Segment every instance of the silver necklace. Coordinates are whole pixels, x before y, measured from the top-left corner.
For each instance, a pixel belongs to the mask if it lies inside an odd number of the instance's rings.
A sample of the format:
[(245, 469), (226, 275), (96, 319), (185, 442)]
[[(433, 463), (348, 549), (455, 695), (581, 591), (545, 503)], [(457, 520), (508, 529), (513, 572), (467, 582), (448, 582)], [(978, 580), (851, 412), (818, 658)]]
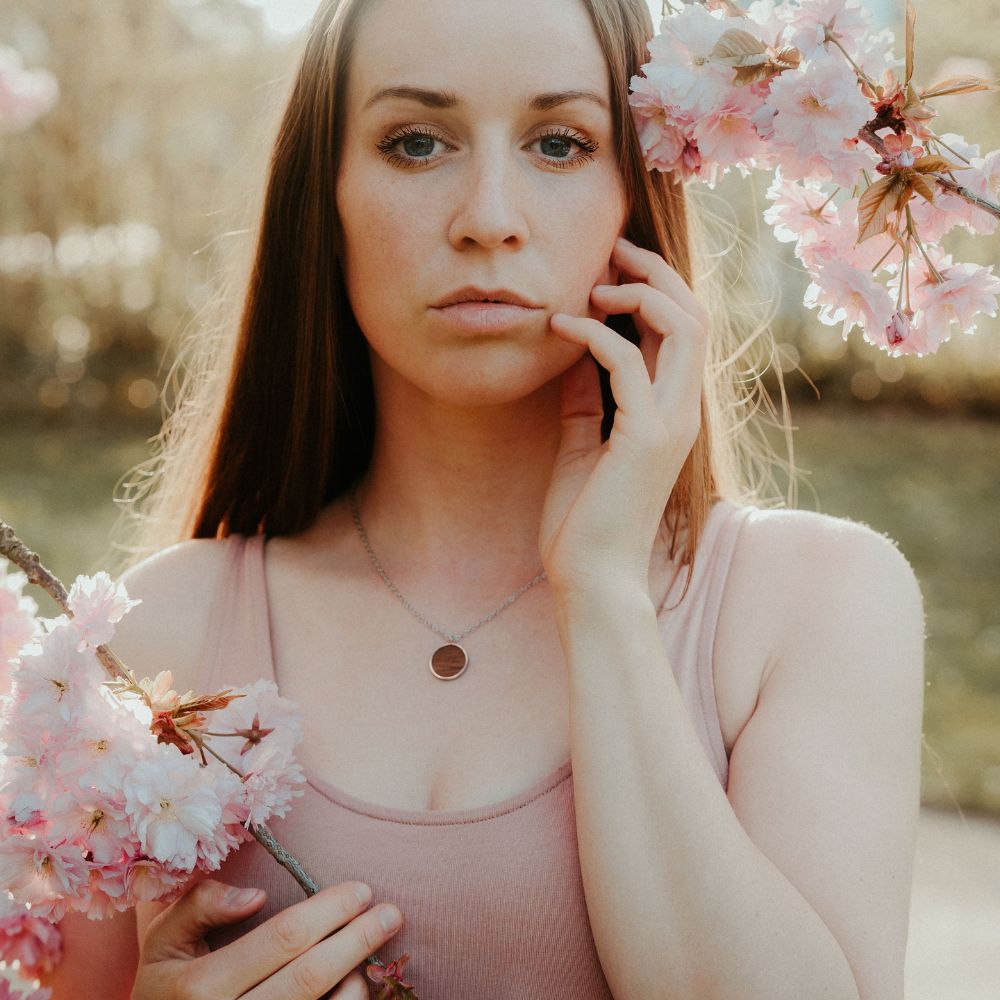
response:
[(503, 610), (515, 601), (519, 596), (546, 576), (544, 570), (512, 594), (498, 607), (461, 633), (449, 633), (439, 628), (428, 620), (408, 602), (389, 579), (374, 553), (361, 521), (357, 503), (356, 487), (350, 489), (350, 503), (355, 524), (367, 551), (376, 569), (388, 587), (393, 591), (409, 612), (437, 634), (448, 641), (433, 652), (428, 662), (429, 669), (436, 678), (443, 680), (454, 680), (464, 673), (469, 663), (469, 655), (459, 641), (474, 630), (494, 618)]

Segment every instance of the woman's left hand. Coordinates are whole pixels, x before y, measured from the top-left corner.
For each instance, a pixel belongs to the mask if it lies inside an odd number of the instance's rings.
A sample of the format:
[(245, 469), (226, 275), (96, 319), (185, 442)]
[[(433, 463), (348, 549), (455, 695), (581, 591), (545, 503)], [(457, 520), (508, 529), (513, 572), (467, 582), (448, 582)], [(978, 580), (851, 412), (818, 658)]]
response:
[[(590, 299), (596, 309), (607, 314), (632, 313), (641, 340), (638, 348), (599, 320), (556, 314), (550, 320), (554, 334), (590, 348), (562, 377), (561, 408), (562, 436), (541, 518), (538, 549), (550, 583), (556, 591), (574, 592), (631, 581), (647, 587), (653, 544), (670, 495), (701, 427), (701, 394), (707, 347), (708, 313), (678, 273), (659, 255), (619, 238), (610, 261), (620, 274), (640, 279), (634, 283), (594, 286)], [(595, 359), (608, 371), (617, 408), (608, 442), (601, 443), (602, 401)]]

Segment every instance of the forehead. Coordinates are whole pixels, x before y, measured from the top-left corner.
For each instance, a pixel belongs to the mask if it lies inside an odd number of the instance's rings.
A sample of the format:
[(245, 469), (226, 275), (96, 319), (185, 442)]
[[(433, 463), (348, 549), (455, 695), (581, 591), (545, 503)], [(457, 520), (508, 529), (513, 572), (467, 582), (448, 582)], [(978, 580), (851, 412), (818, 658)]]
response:
[(583, 0), (363, 0), (349, 75), (349, 102), (358, 109), (381, 88), (403, 85), (454, 91), (464, 104), (479, 106), (520, 104), (538, 92), (587, 88), (607, 97), (609, 90), (609, 72), (594, 28)]

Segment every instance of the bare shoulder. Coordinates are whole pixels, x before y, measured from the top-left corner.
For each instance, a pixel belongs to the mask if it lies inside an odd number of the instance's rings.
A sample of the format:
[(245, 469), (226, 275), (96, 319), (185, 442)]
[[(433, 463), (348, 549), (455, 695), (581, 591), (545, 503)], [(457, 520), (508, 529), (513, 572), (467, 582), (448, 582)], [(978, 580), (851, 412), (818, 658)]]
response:
[(800, 510), (753, 511), (740, 532), (720, 621), (726, 616), (726, 669), (739, 680), (740, 631), (755, 655), (756, 690), (731, 750), (727, 798), (748, 836), (802, 894), (838, 941), (852, 968), (861, 998), (901, 998), (917, 820), (919, 812), (925, 632), (922, 594), (916, 573), (892, 537), (858, 521)]
[(120, 576), (131, 598), (142, 600), (120, 621), (111, 645), (118, 656), (140, 676), (153, 676), (162, 669), (173, 671), (175, 689), (183, 691), (196, 686), (197, 668), (207, 635), (209, 617), (220, 579), (226, 547), (223, 539), (193, 539), (176, 543), (155, 553), (129, 569)]
[(825, 622), (834, 622), (847, 616), (857, 624), (856, 615), (886, 623), (887, 613), (904, 614), (923, 606), (917, 575), (894, 538), (860, 521), (807, 510), (787, 509), (755, 511), (744, 530), (742, 564), (753, 564), (772, 601), (775, 652), (779, 652), (784, 643)]
[(846, 631), (899, 629), (923, 632), (923, 600), (916, 573), (893, 537), (857, 520), (802, 509), (754, 509), (740, 528), (718, 623), (715, 652), (716, 691), (728, 751), (749, 719), (776, 663), (793, 658), (804, 646), (839, 642)]

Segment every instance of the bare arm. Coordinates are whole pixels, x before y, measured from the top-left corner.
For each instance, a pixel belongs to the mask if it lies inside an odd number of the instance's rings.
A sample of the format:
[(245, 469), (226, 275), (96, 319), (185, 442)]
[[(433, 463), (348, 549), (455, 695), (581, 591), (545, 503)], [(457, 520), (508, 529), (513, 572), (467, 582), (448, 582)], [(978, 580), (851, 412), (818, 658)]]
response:
[(900, 553), (869, 529), (833, 519), (797, 516), (758, 526), (749, 561), (780, 626), (755, 710), (731, 754), (728, 795), (721, 787), (681, 701), (647, 595), (609, 584), (603, 593), (566, 600), (559, 609), (559, 625), (570, 674), (575, 799), (581, 868), (597, 948), (615, 996), (715, 1000), (901, 1000), (910, 882), (918, 808), (923, 679), (923, 603), (912, 571)]
[(53, 989), (52, 1000), (129, 1000), (139, 956), (134, 910), (129, 910), (104, 920), (92, 921), (81, 913), (69, 913), (59, 924), (63, 937), (63, 959), (49, 975), (40, 977), (42, 986)]

